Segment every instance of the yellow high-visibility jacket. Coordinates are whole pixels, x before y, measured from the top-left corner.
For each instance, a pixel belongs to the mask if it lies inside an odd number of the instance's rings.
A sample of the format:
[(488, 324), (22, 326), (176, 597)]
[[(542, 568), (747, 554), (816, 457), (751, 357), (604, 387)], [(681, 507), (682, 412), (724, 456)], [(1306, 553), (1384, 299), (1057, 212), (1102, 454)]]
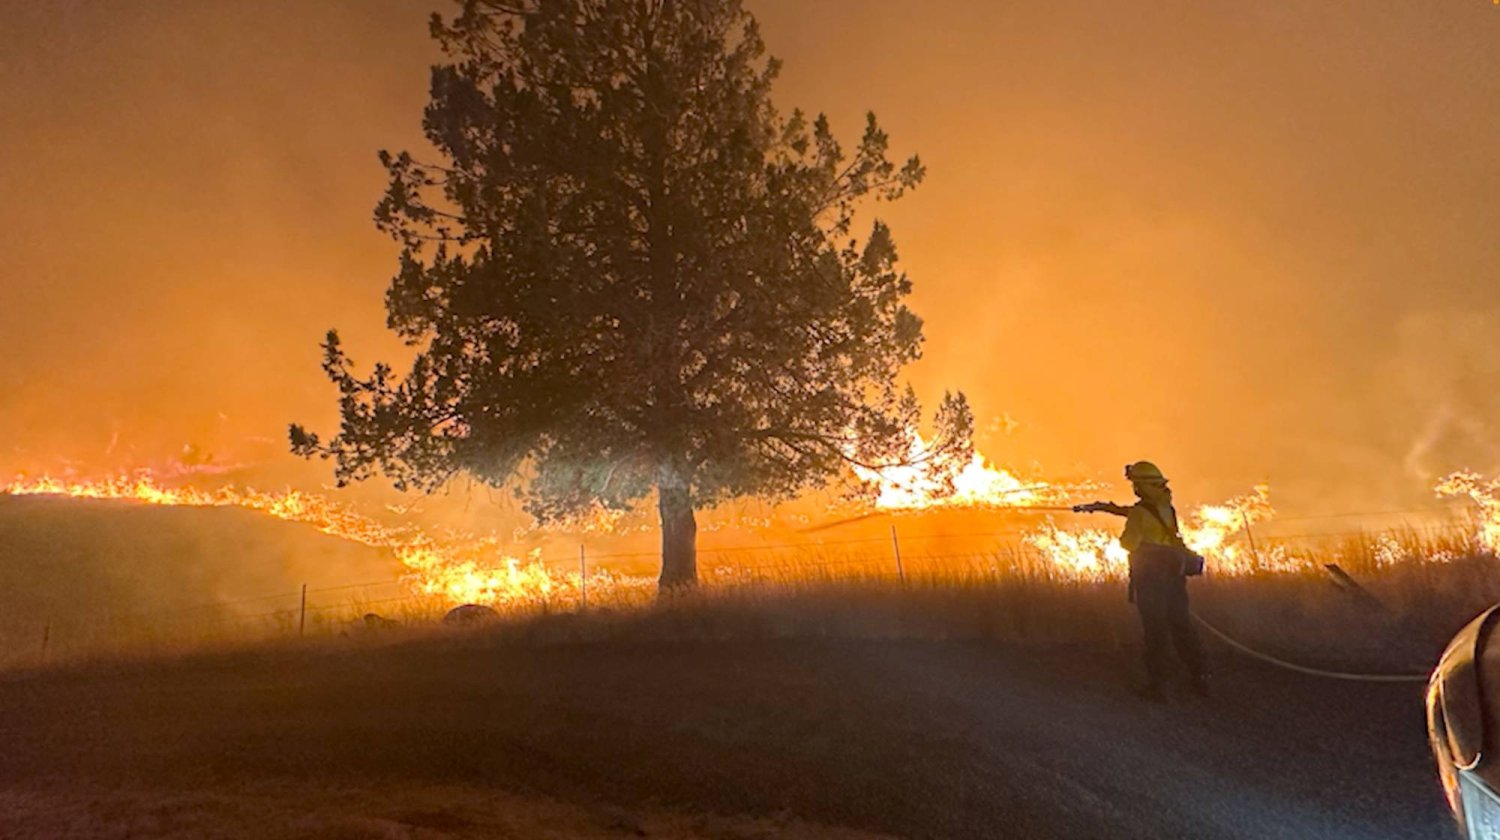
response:
[(1135, 552), (1142, 544), (1179, 545), (1176, 530), (1178, 526), (1175, 510), (1169, 502), (1163, 502), (1157, 507), (1160, 517), (1154, 515), (1145, 506), (1152, 503), (1142, 500), (1128, 510), (1124, 531), (1120, 538), (1120, 545), (1131, 553), (1130, 574), (1127, 590), (1127, 601), (1135, 601), (1135, 578), (1136, 564)]
[(1130, 508), (1127, 515), (1125, 527), (1119, 540), (1121, 545), (1128, 552), (1134, 552), (1143, 542), (1162, 545), (1178, 545), (1175, 528), (1178, 524), (1176, 518), (1175, 511), (1170, 504), (1163, 504), (1158, 507), (1160, 520), (1149, 511), (1145, 506), (1150, 503), (1143, 500)]

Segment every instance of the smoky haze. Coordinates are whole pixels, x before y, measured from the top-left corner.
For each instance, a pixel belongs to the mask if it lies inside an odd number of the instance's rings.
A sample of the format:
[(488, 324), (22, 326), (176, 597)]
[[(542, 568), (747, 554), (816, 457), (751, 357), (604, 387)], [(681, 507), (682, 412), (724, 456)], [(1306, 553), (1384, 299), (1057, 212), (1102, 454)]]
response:
[[(1487, 0), (1278, 3), (1039, 0), (751, 0), (772, 52), (786, 62), (777, 103), (825, 111), (851, 140), (867, 107), (878, 112), (899, 153), (920, 152), (931, 173), (917, 193), (877, 212), (892, 223), (927, 331), (926, 355), (908, 374), (929, 403), (946, 388), (969, 393), (981, 426), (980, 447), (999, 463), (1114, 480), (1123, 461), (1155, 457), (1193, 498), (1218, 498), (1268, 480), (1285, 509), (1421, 503), (1433, 477), (1456, 467), (1499, 468), (1500, 242), (1500, 10)], [(336, 421), (335, 395), (317, 366), (323, 330), (339, 326), (357, 362), (402, 358), (383, 325), (382, 297), (397, 251), (369, 221), (384, 181), (375, 150), (418, 149), (429, 65), (439, 59), (425, 31), (432, 4), (407, 0), (275, 0), (246, 4), (169, 0), (9, 3), (0, 12), (0, 271), (6, 294), (0, 310), (0, 469), (109, 468), (149, 462), (194, 446), (194, 458), (263, 462), (325, 478), (324, 465), (293, 465), (283, 439), (290, 419), (326, 430)]]

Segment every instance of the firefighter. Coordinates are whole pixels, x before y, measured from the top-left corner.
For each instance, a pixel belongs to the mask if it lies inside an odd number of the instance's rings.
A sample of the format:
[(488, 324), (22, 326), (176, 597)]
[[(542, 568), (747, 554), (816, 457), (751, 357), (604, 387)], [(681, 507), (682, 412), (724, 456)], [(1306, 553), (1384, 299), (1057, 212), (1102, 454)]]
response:
[(1147, 681), (1140, 692), (1146, 698), (1158, 701), (1165, 699), (1163, 691), (1170, 665), (1171, 647), (1187, 670), (1193, 691), (1202, 696), (1208, 695), (1208, 676), (1200, 643), (1192, 623), (1185, 578), (1202, 572), (1202, 558), (1187, 549), (1182, 540), (1167, 478), (1154, 463), (1143, 461), (1126, 466), (1125, 473), (1139, 502), (1129, 508), (1104, 501), (1076, 507), (1077, 512), (1107, 512), (1127, 518), (1119, 543), (1129, 552), (1129, 600), (1136, 604), (1143, 628)]

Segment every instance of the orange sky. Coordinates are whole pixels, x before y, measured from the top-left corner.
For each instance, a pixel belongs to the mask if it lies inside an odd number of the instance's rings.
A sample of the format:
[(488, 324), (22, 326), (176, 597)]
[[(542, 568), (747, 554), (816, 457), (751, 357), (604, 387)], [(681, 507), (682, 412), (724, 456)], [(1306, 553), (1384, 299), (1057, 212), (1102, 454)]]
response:
[[(1268, 479), (1286, 506), (1314, 511), (1421, 501), (1431, 477), (1455, 466), (1500, 470), (1500, 8), (1485, 0), (1258, 3), (1173, 0), (752, 0), (773, 52), (787, 62), (777, 101), (827, 112), (848, 132), (873, 107), (902, 151), (920, 151), (931, 171), (922, 189), (879, 213), (893, 224), (927, 329), (926, 358), (909, 372), (924, 396), (959, 387), (970, 394), (981, 423), (1008, 414), (1020, 427), (980, 439), (997, 462), (1114, 479), (1125, 460), (1157, 457), (1192, 498), (1216, 499)], [(329, 427), (335, 395), (318, 368), (321, 333), (338, 325), (357, 361), (392, 354), (380, 302), (396, 251), (369, 223), (384, 180), (374, 152), (415, 146), (432, 53), (424, 22), (433, 4), (411, 0), (109, 0), (39, 0), (0, 8), (0, 468), (155, 461), (188, 442), (226, 457), (283, 459), (286, 421)]]

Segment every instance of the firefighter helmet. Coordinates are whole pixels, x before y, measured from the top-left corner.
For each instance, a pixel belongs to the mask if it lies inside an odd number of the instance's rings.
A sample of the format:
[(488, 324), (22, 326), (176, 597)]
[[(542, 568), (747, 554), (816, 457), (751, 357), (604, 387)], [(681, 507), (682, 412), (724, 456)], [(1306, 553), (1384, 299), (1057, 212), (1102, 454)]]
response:
[(1125, 477), (1134, 483), (1151, 482), (1167, 482), (1166, 477), (1155, 464), (1147, 461), (1141, 461), (1125, 466)]

